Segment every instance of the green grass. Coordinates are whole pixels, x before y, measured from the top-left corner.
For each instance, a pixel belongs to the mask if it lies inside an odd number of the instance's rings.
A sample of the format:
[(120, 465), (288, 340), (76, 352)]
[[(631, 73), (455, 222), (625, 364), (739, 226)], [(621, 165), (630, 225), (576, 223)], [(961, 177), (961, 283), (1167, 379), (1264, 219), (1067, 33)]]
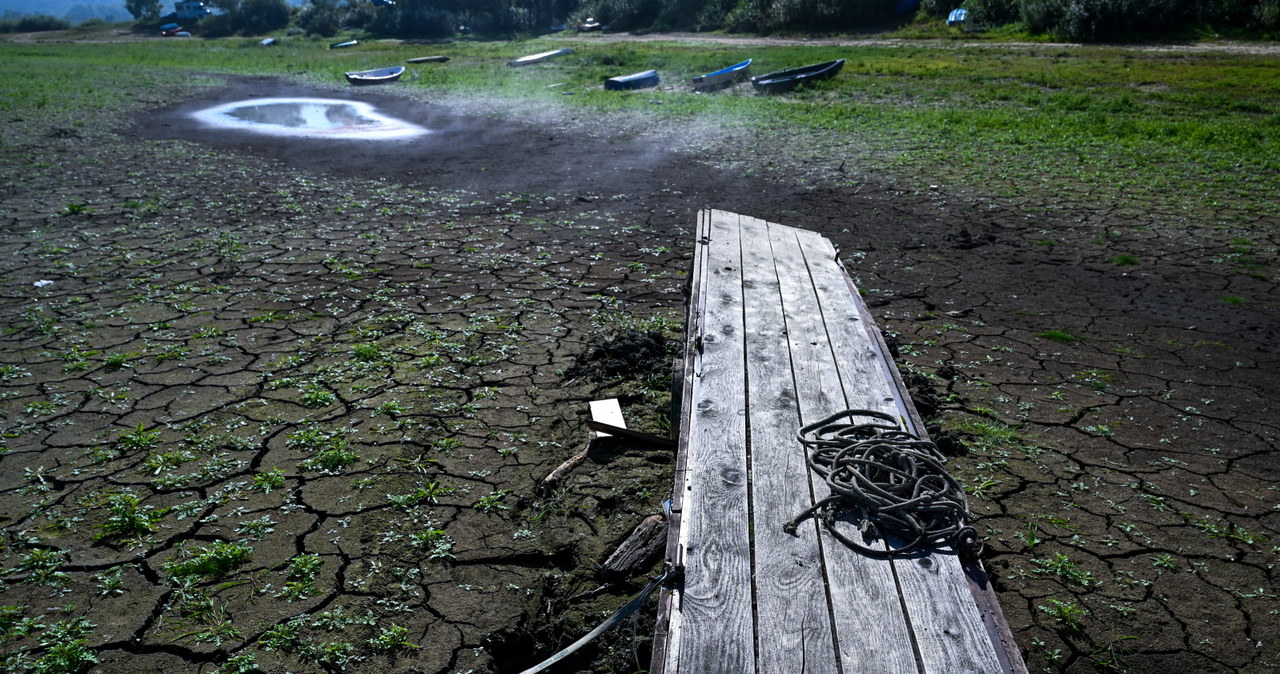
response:
[(1061, 343), (1070, 343), (1083, 341), (1083, 338), (1060, 330), (1052, 329), (1037, 333), (1038, 337)]
[[(0, 76), (10, 94), (0, 104), (0, 112), (38, 110), (53, 124), (65, 109), (92, 107), (108, 112), (134, 106), (132, 91), (147, 89), (142, 102), (218, 84), (200, 73), (271, 75), (342, 88), (342, 71), (391, 64), (428, 51), (451, 55), (448, 65), (412, 66), (396, 93), (490, 110), (577, 109), (601, 115), (624, 134), (674, 124), (709, 133), (683, 134), (690, 145), (719, 142), (730, 133), (729, 149), (750, 163), (764, 153), (854, 157), (857, 171), (895, 174), (907, 182), (938, 183), (1004, 196), (1053, 195), (1054, 201), (1146, 203), (1164, 209), (1226, 211), (1219, 217), (1267, 211), (1270, 195), (1280, 191), (1280, 62), (1266, 56), (1150, 52), (1109, 47), (1006, 46), (994, 41), (960, 49), (941, 41), (930, 46), (868, 47), (731, 47), (701, 43), (582, 43), (550, 38), (515, 43), (466, 41), (429, 47), (368, 40), (352, 50), (327, 50), (328, 40), (289, 38), (276, 48), (262, 50), (254, 39), (24, 44), (0, 43), (0, 57), (20, 66)], [(844, 71), (832, 82), (788, 97), (759, 97), (744, 86), (717, 96), (689, 93), (685, 79), (749, 55), (756, 57), (756, 73), (834, 58), (848, 59)], [(600, 89), (604, 77), (649, 68), (660, 70), (663, 88), (624, 95)], [(547, 65), (512, 70), (504, 65), (513, 56), (569, 45), (577, 52)], [(795, 172), (796, 164), (782, 161), (774, 170)]]

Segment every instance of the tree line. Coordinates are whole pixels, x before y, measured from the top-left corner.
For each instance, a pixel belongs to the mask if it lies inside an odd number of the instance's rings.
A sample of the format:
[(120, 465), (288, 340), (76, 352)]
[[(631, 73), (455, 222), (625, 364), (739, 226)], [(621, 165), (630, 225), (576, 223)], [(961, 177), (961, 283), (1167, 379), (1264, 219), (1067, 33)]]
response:
[[(590, 16), (618, 31), (722, 31), (763, 34), (857, 32), (910, 22), (914, 19), (941, 18), (960, 7), (968, 10), (967, 26), (990, 29), (1013, 24), (1029, 32), (1072, 41), (1095, 41), (1194, 34), (1207, 31), (1246, 34), (1273, 39), (1280, 31), (1280, 0), (395, 0), (310, 0), (300, 7), (292, 7), (284, 0), (207, 0), (219, 13), (201, 20), (197, 31), (204, 35), (257, 34), (294, 26), (307, 33), (329, 37), (341, 31), (362, 31), (374, 36), (440, 38), (462, 31), (491, 36), (539, 34), (578, 24)], [(126, 8), (139, 20), (159, 19), (161, 0), (126, 0)]]

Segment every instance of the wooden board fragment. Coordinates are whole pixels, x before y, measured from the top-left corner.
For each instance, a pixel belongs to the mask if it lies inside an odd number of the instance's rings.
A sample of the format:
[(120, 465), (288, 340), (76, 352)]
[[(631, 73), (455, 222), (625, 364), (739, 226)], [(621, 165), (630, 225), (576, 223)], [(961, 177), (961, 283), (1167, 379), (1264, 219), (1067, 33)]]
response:
[(662, 515), (653, 515), (644, 519), (606, 560), (601, 566), (600, 573), (607, 578), (623, 578), (631, 576), (643, 570), (653, 564), (665, 545), (668, 526)]
[[(589, 405), (591, 420), (621, 428), (625, 430), (626, 426), (618, 399), (610, 399), (591, 401)], [(609, 437), (609, 433), (600, 431), (594, 431), (594, 436), (598, 438)]]

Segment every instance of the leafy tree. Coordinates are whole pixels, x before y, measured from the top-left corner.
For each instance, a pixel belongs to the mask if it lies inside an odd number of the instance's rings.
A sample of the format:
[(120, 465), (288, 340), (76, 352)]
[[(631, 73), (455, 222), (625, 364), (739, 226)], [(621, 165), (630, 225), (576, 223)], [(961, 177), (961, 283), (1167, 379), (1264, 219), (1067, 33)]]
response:
[(308, 4), (298, 15), (297, 22), (299, 27), (311, 34), (327, 37), (335, 35), (339, 28), (339, 16), (336, 0), (311, 0)]
[(160, 0), (126, 0), (125, 5), (126, 10), (137, 20), (151, 21), (160, 18), (162, 4)]
[(290, 19), (290, 10), (285, 0), (242, 0), (239, 10), (239, 24), (240, 32), (247, 34), (260, 34), (287, 27)]

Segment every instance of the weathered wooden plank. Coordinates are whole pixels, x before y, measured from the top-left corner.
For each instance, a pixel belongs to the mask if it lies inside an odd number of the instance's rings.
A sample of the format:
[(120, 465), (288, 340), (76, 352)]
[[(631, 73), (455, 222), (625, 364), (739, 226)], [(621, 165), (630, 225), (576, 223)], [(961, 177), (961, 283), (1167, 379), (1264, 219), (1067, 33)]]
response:
[[(897, 579), (925, 672), (994, 672), (1002, 669), (975, 603), (959, 560), (954, 554), (934, 553), (894, 560)], [(827, 323), (827, 334), (835, 354), (843, 385), (853, 408), (863, 406), (899, 415), (907, 425), (909, 417), (903, 402), (890, 387), (893, 364), (874, 347), (877, 340), (867, 331), (877, 329), (860, 315), (843, 270), (834, 264), (835, 251), (828, 240), (812, 232), (800, 232), (812, 282)], [(878, 386), (866, 387), (866, 380), (876, 381)]]
[(741, 257), (736, 222), (711, 215), (708, 254), (703, 282), (705, 301), (694, 380), (694, 409), (689, 412), (690, 429), (681, 539), (684, 557), (685, 577), (678, 608), (682, 622), (678, 642), (678, 666), (681, 672), (755, 672), (755, 661), (746, 443), (745, 356), (743, 338)]
[[(821, 528), (820, 541), (830, 592), (835, 631), (843, 670), (850, 672), (918, 672), (911, 637), (889, 561), (854, 553)], [(796, 233), (791, 227), (770, 227), (770, 238), (776, 260), (799, 404), (801, 426), (848, 407), (852, 401), (879, 400), (882, 406), (887, 393), (882, 378), (849, 383), (848, 391), (840, 378), (833, 347), (827, 339), (828, 319), (823, 316)], [(826, 483), (807, 470), (816, 499), (830, 494)], [(797, 442), (794, 451), (804, 453)]]
[[(706, 241), (710, 241), (710, 211), (699, 212), (695, 235), (694, 259), (689, 279), (689, 298), (685, 329), (685, 347), (681, 377), (676, 466), (673, 481), (673, 490), (669, 508), (669, 527), (665, 562), (672, 568), (682, 569), (684, 565), (683, 506), (687, 489), (687, 472), (690, 425), (688, 418), (694, 408), (693, 396), (698, 354), (697, 346), (706, 303), (703, 291), (707, 260)], [(663, 587), (659, 594), (659, 606), (652, 664), (654, 674), (679, 673), (679, 643), (684, 618), (678, 608), (683, 591), (679, 582)]]
[(816, 523), (809, 520), (794, 537), (784, 532), (780, 525), (813, 503), (804, 452), (798, 449), (793, 431), (800, 425), (780, 287), (766, 222), (746, 217), (739, 219), (742, 233), (744, 304), (750, 434), (757, 618), (758, 662), (760, 672), (829, 673), (839, 672)]
[[(849, 550), (810, 520), (792, 538), (781, 531), (782, 523), (828, 491), (825, 484), (804, 465), (804, 450), (792, 437), (798, 426), (841, 409), (856, 407), (896, 413), (908, 423), (919, 422), (891, 363), (882, 355), (883, 342), (828, 241), (820, 235), (722, 212), (700, 213), (691, 290), (678, 465), (667, 561), (686, 569), (683, 589), (666, 590), (655, 645), (654, 670), (666, 674), (713, 672), (973, 672), (1026, 671), (1014, 646), (999, 659), (991, 647), (1000, 635), (989, 636), (961, 566), (953, 555), (932, 554), (912, 559), (876, 560)], [(996, 616), (995, 631), (1006, 625)]]

